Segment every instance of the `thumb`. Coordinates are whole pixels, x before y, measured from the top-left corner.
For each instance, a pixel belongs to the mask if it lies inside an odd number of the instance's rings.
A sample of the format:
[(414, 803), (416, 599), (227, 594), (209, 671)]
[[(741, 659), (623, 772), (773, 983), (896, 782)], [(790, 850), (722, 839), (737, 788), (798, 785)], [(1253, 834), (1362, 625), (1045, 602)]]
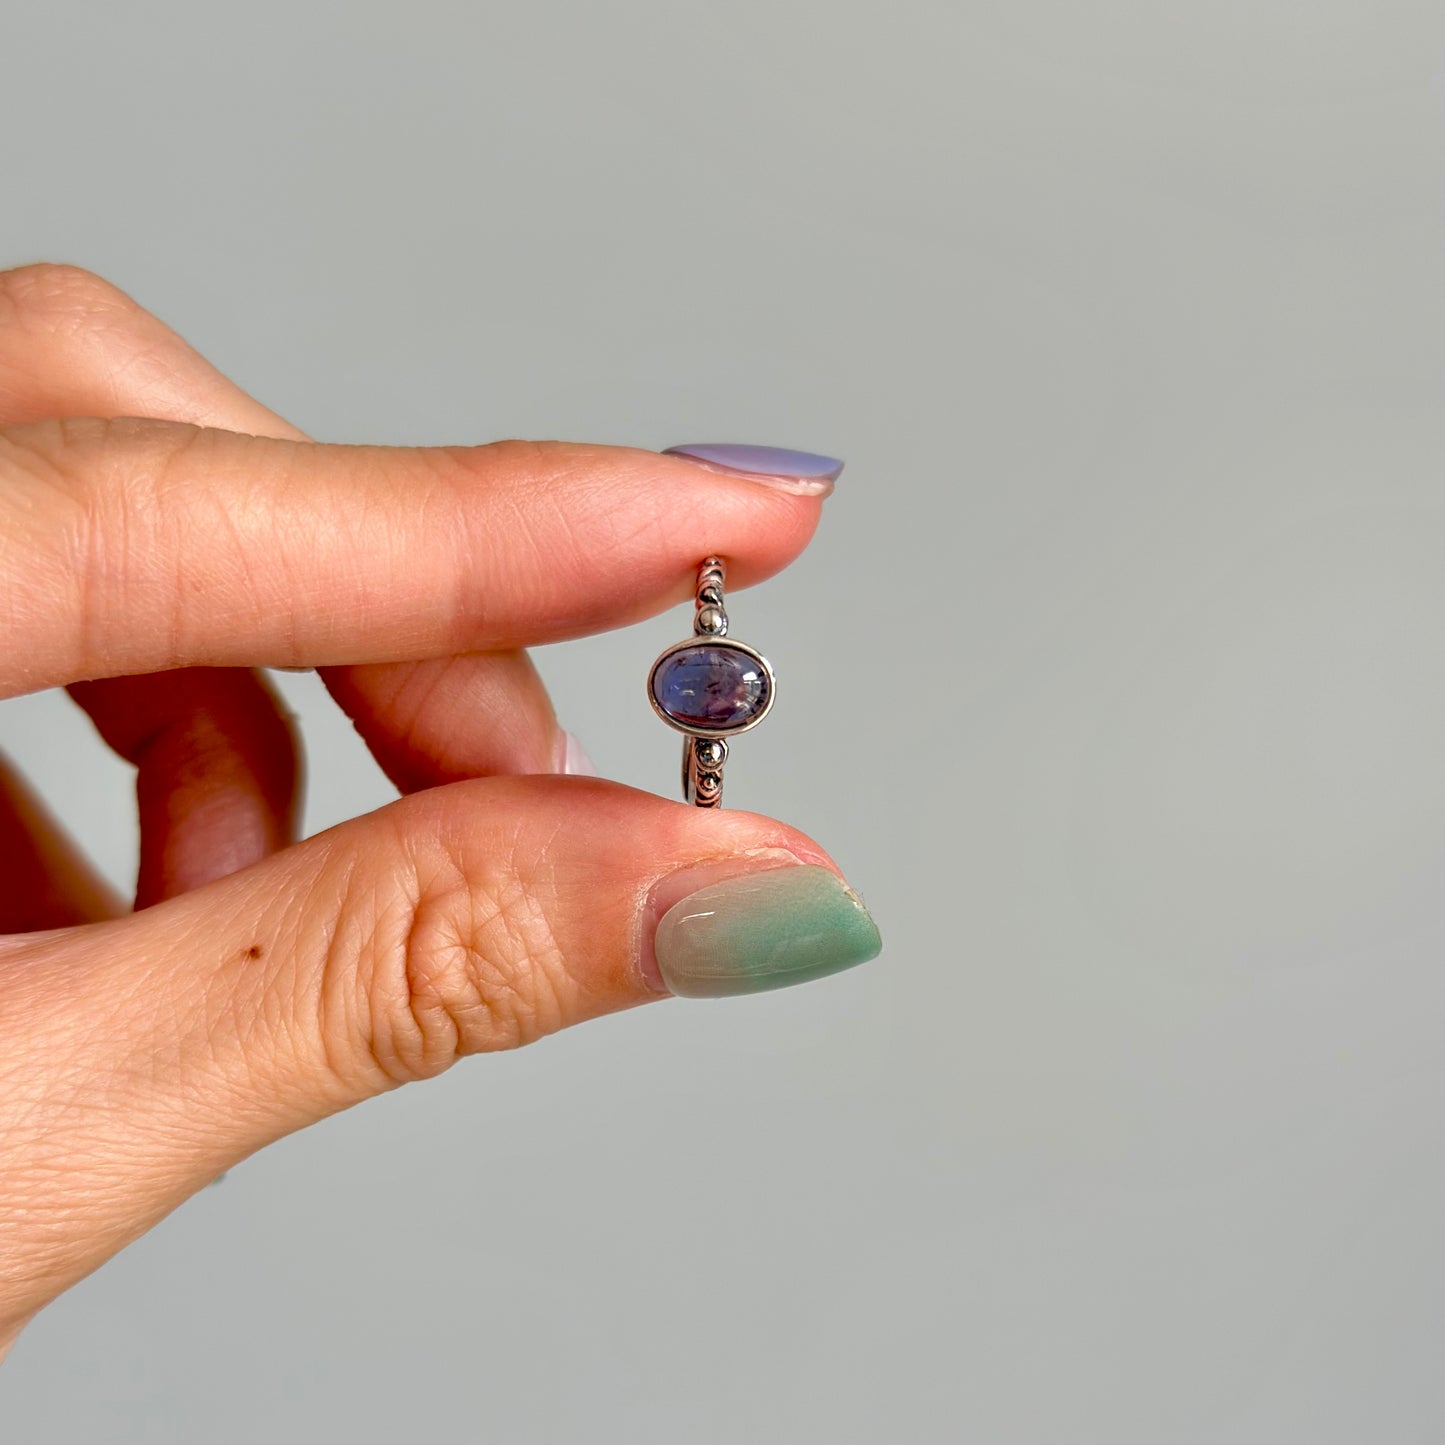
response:
[[(0, 953), (0, 1125), (7, 1165), (0, 1182), (0, 1327), (20, 1322), (218, 1174), (271, 1140), (398, 1084), (435, 1075), (462, 1055), (513, 1047), (583, 1020), (667, 995), (745, 993), (823, 975), (874, 956), (880, 941), (868, 914), (818, 847), (787, 826), (754, 815), (687, 808), (597, 779), (533, 777), (478, 780), (427, 791), (315, 837), (256, 866), (127, 919), (8, 940)], [(63, 1178), (66, 1209), (48, 1197)]]

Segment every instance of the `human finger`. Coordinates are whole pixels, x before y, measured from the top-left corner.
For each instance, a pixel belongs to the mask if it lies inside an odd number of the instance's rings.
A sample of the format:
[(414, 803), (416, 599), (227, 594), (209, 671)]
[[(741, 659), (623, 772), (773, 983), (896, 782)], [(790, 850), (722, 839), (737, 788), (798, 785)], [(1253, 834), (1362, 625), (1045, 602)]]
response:
[(575, 740), (559, 728), (548, 693), (527, 652), (521, 649), (495, 653), (455, 655), (413, 663), (377, 664), (323, 669), (327, 686), (391, 781), (403, 794), (469, 778), (512, 774), (592, 771)]
[(143, 908), (258, 861), (295, 840), (300, 755), (290, 719), (272, 691), (256, 674), (244, 669), (189, 668), (144, 676), (74, 684), (69, 692), (90, 715), (109, 747), (135, 766), (141, 845), (135, 907)]
[(68, 416), (146, 416), (303, 440), (300, 432), (238, 387), (171, 329), (118, 288), (86, 270), (74, 266), (41, 263), (0, 271), (0, 421), (14, 425)]
[(636, 621), (687, 596), (699, 556), (722, 555), (742, 586), (772, 573), (799, 553), (817, 524), (819, 501), (713, 471), (684, 459), (629, 448), (511, 441), (466, 448), (398, 448), (308, 445), (146, 420), (69, 421), (0, 428), (0, 554), (13, 600), (0, 624), (0, 683), (11, 692), (80, 679), (195, 665), (315, 665), (425, 658), (559, 640)]
[(559, 442), (500, 442), (472, 448), (321, 447), (145, 420), (71, 420), (0, 429), (0, 507), (5, 521), (0, 550), (13, 601), (0, 623), (0, 679), (7, 691), (180, 666), (319, 665), (411, 659), (551, 642), (636, 621), (685, 598), (699, 555), (722, 555), (739, 585), (765, 577), (801, 552), (818, 521), (818, 502), (651, 452)]
[[(795, 830), (752, 814), (691, 809), (596, 779), (531, 778), (477, 780), (419, 793), (132, 918), (0, 944), (0, 1121), (8, 1143), (0, 1199), (0, 1329), (27, 1316), (227, 1167), (275, 1138), (399, 1084), (434, 1076), (463, 1055), (514, 1047), (571, 1025), (676, 992), (703, 995), (751, 992), (832, 973), (877, 953), (878, 931), (822, 851)], [(67, 1210), (44, 1211), (56, 1170), (67, 1173)]]

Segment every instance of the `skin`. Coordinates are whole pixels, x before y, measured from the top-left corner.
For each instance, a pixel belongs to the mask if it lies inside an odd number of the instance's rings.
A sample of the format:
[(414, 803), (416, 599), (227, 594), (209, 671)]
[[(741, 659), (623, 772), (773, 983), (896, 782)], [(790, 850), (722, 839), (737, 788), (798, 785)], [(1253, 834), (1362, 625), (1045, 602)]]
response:
[[(13, 769), (0, 775), (0, 1354), (37, 1311), (223, 1171), (275, 1139), (405, 1082), (432, 1077), (464, 1055), (517, 1046), (589, 1018), (663, 997), (645, 965), (658, 910), (679, 886), (796, 861), (834, 867), (817, 845), (779, 822), (737, 812), (707, 813), (597, 779), (557, 776), (561, 734), (525, 646), (617, 627), (685, 601), (700, 556), (726, 556), (730, 585), (745, 586), (786, 566), (810, 539), (822, 503), (645, 450), (547, 442), (425, 449), (319, 446), (230, 383), (154, 317), (106, 282), (70, 267), (32, 266), (0, 275), (0, 697), (65, 686), (109, 745), (136, 765), (142, 862), (134, 908), (115, 897)], [(296, 843), (297, 740), (257, 667), (315, 667), (403, 796), (393, 805)]]

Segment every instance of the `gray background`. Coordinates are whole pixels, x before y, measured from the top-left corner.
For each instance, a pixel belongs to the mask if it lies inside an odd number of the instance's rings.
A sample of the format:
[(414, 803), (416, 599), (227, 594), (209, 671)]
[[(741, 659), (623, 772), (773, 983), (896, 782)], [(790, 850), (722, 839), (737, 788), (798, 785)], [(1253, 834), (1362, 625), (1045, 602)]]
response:
[[(1419, 1442), (1445, 1433), (1445, 704), (1440, 125), (1442, 15), (1436, 0), (1251, 0), (1247, 3), (724, 3), (68, 4), (7, 2), (0, 37), (0, 260), (71, 259), (114, 278), (269, 404), (322, 438), (406, 442), (556, 435), (650, 446), (713, 438), (831, 450), (850, 461), (814, 547), (789, 574), (734, 600), (738, 628), (779, 664), (786, 701), (734, 760), (731, 802), (788, 817), (830, 847), (876, 911), (887, 942), (879, 963), (793, 994), (635, 1011), (383, 1099), (257, 1156), (44, 1314), (0, 1375), (0, 1430), (14, 1442), (568, 1441)], [(675, 750), (640, 695), (644, 669), (684, 616), (542, 654), (562, 714), (611, 777), (670, 794)], [(127, 778), (61, 698), (32, 697), (0, 709), (0, 735), (121, 880), (134, 866)], [(310, 829), (383, 803), (390, 792), (311, 679), (284, 680), (312, 739)]]

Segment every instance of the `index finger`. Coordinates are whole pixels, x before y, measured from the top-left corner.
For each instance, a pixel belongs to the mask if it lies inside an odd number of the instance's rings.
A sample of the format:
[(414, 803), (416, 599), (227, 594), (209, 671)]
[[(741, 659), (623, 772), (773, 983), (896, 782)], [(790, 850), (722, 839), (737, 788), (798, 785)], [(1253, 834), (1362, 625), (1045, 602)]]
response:
[(577, 443), (504, 441), (476, 447), (408, 448), (337, 446), (263, 438), (154, 420), (42, 422), (0, 430), (0, 558), (10, 594), (0, 622), (0, 687), (11, 693), (83, 679), (198, 665), (314, 666), (422, 658), (551, 642), (631, 623), (683, 599), (702, 556), (722, 555), (737, 586), (775, 573), (803, 549), (817, 524), (823, 489), (806, 494), (679, 456)]

